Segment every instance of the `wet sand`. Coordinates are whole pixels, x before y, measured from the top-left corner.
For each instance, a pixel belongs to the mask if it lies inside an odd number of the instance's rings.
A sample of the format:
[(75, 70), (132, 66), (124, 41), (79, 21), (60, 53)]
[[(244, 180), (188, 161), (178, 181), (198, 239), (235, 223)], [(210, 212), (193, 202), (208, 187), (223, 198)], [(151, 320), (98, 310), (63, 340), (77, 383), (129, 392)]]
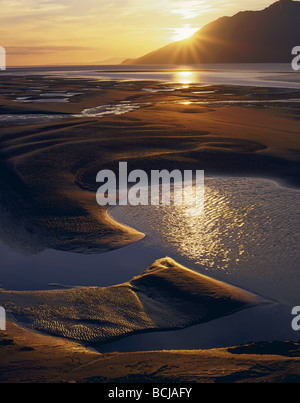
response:
[(0, 305), (4, 307), (9, 318), (24, 326), (53, 335), (81, 341), (90, 345), (100, 345), (127, 336), (143, 332), (182, 329), (199, 323), (203, 323), (267, 302), (247, 292), (189, 270), (169, 258), (165, 258), (154, 262), (145, 272), (126, 283), (110, 287), (91, 287), (66, 290), (27, 292), (0, 291)]
[(300, 378), (300, 343), (258, 343), (232, 348), (207, 350), (175, 351), (158, 351), (148, 352), (100, 354), (89, 350), (74, 342), (63, 339), (50, 337), (24, 329), (12, 323), (8, 323), (7, 332), (0, 332), (0, 383), (7, 383), (138, 383), (247, 383), (298, 383)]
[[(153, 169), (203, 169), (209, 174), (270, 178), (289, 186), (299, 187), (300, 170), (299, 149), (299, 113), (298, 104), (291, 101), (286, 105), (279, 100), (298, 97), (299, 90), (272, 90), (217, 86), (200, 87), (191, 85), (167, 92), (166, 85), (143, 82), (118, 82), (38, 77), (29, 76), (25, 78), (17, 77), (1, 80), (0, 105), (0, 114), (7, 115), (32, 113), (38, 115), (59, 113), (65, 116), (58, 121), (22, 126), (0, 121), (0, 165), (1, 211), (8, 224), (1, 237), (4, 242), (26, 253), (37, 253), (43, 250), (52, 249), (88, 254), (99, 253), (126, 246), (143, 238), (143, 234), (116, 222), (108, 215), (108, 211), (98, 206), (95, 199), (96, 175), (101, 169), (117, 169), (119, 161), (128, 161), (128, 169), (142, 169), (148, 172)], [(47, 86), (47, 93), (53, 93), (58, 88), (66, 93), (84, 93), (68, 97), (67, 102), (30, 102), (15, 99), (29, 95), (27, 89)], [(139, 110), (115, 116), (87, 117), (79, 115), (84, 109), (123, 103), (139, 103)], [(226, 99), (241, 101), (249, 100), (249, 104), (224, 105), (215, 101)], [(287, 361), (278, 357), (271, 359), (273, 366), (275, 360), (280, 376), (281, 362)], [(180, 352), (165, 354), (172, 360), (177, 353), (185, 360), (189, 354)], [(157, 353), (148, 353), (154, 365), (158, 365)], [(253, 107), (250, 101), (256, 98), (267, 101)], [(254, 362), (264, 361), (264, 356), (255, 356)], [(31, 95), (29, 101), (37, 100), (41, 95)], [(15, 315), (20, 306), (14, 301)], [(71, 379), (84, 379), (81, 373)], [(236, 373), (231, 368), (227, 374)], [(17, 372), (21, 380), (25, 376)], [(249, 370), (248, 360), (244, 367)], [(38, 335), (30, 333), (34, 339)], [(218, 358), (227, 352), (222, 351)]]
[[(10, 217), (10, 231), (14, 231), (13, 239), (22, 239), (22, 249), (41, 251), (48, 248), (85, 253), (102, 252), (126, 245), (141, 239), (144, 235), (116, 223), (108, 215), (106, 209), (102, 209), (95, 203), (96, 175), (102, 169), (118, 170), (119, 161), (127, 161), (129, 170), (142, 169), (148, 172), (153, 169), (204, 169), (207, 175), (213, 174), (237, 176), (253, 176), (273, 178), (290, 186), (299, 186), (300, 170), (299, 153), (299, 115), (297, 106), (283, 107), (262, 107), (221, 106), (215, 107), (184, 103), (196, 99), (224, 98), (229, 88), (212, 86), (218, 94), (192, 94), (196, 88), (183, 89), (173, 94), (144, 92), (144, 88), (151, 85), (144, 82), (123, 83), (101, 82), (52, 78), (54, 87), (76, 93), (83, 86), (91, 88), (83, 95), (72, 97), (67, 104), (16, 103), (7, 96), (0, 98), (1, 106), (0, 113), (62, 113), (73, 114), (93, 106), (105, 105), (109, 102), (138, 102), (146, 105), (135, 111), (116, 116), (103, 116), (99, 118), (79, 118), (69, 117), (53, 123), (20, 126), (4, 125), (1, 129), (0, 141), (1, 151), (1, 187), (5, 189), (2, 202)], [(237, 88), (230, 89), (236, 99), (271, 98), (264, 89), (253, 90)], [(4, 85), (20, 88), (31, 86), (50, 84), (46, 78), (32, 77), (25, 79), (12, 79)], [(284, 94), (281, 89), (273, 98), (296, 97), (290, 89)], [(19, 224), (23, 221), (22, 230)]]

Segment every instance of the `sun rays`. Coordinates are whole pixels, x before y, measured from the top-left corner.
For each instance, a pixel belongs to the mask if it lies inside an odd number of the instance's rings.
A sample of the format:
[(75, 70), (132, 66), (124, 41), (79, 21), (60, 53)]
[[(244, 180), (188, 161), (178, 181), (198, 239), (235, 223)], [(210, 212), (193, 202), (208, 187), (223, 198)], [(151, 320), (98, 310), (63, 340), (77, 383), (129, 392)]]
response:
[(189, 24), (185, 24), (181, 27), (175, 28), (174, 27), (172, 36), (169, 38), (173, 41), (178, 41), (187, 39), (193, 36), (199, 29), (199, 27), (194, 27)]

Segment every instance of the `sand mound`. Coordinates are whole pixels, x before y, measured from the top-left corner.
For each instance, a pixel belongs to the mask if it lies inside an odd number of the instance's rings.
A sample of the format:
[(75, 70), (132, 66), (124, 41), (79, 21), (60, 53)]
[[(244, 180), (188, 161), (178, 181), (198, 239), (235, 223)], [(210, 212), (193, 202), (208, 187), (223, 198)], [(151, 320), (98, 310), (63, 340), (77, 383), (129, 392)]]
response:
[(253, 295), (229, 285), (214, 280), (187, 269), (169, 258), (165, 258), (157, 261), (139, 276), (124, 284), (103, 288), (93, 287), (54, 291), (24, 292), (0, 291), (0, 305), (5, 307), (9, 318), (24, 326), (51, 334), (90, 343), (103, 343), (132, 334), (142, 332), (184, 328), (193, 325), (209, 321), (258, 304), (260, 300)]

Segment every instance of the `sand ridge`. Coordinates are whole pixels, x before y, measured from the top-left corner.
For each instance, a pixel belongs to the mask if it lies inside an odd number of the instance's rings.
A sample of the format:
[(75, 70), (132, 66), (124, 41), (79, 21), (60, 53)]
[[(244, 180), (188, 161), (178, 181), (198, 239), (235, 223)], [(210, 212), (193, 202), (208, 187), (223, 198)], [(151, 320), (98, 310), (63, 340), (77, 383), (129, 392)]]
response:
[(104, 384), (119, 383), (186, 383), (295, 383), (300, 381), (300, 343), (252, 343), (244, 346), (211, 350), (175, 351), (160, 351), (129, 353), (120, 353), (100, 354), (85, 348), (76, 342), (45, 335), (22, 328), (8, 321), (7, 332), (0, 332), (0, 383), (99, 383)]
[[(21, 126), (0, 124), (0, 159), (1, 167), (0, 178), (5, 186), (5, 191), (16, 195), (22, 208), (15, 209), (7, 200), (0, 201), (14, 219), (7, 228), (13, 234), (5, 240), (8, 244), (12, 238), (22, 239), (14, 247), (34, 253), (48, 249), (90, 254), (104, 252), (131, 244), (143, 238), (143, 234), (115, 222), (107, 213), (107, 209), (97, 206), (95, 194), (97, 190), (96, 175), (102, 169), (111, 169), (117, 172), (119, 161), (128, 161), (128, 170), (143, 169), (148, 173), (154, 169), (205, 170), (207, 175), (255, 176), (273, 178), (291, 186), (299, 186), (299, 126), (297, 109), (278, 107), (246, 107), (227, 105), (194, 104), (198, 101), (216, 101), (225, 99), (248, 100), (286, 99), (297, 96), (297, 91), (282, 91), (221, 86), (216, 85), (203, 88), (192, 84), (188, 89), (181, 85), (134, 81), (127, 82), (87, 80), (39, 77), (4, 78), (0, 90), (0, 115), (33, 113), (37, 114), (63, 112), (65, 119), (55, 122)], [(72, 97), (67, 104), (16, 103), (13, 97), (26, 95), (28, 87), (47, 87), (47, 92), (57, 87), (68, 92), (83, 94)], [(72, 116), (85, 109), (108, 104), (122, 104), (126, 105), (144, 104), (140, 109), (123, 115), (97, 118), (77, 117)], [(25, 230), (17, 237), (18, 221), (26, 221)], [(157, 92), (144, 91), (149, 86)], [(167, 88), (173, 92), (159, 92)], [(79, 91), (85, 85), (87, 90)], [(10, 92), (16, 95), (2, 95)]]
[[(115, 168), (120, 160), (129, 160), (129, 169), (204, 169), (210, 174), (253, 176), (273, 178), (293, 186), (299, 186), (299, 105), (277, 108), (275, 102), (272, 107), (249, 107), (216, 105), (230, 91), (230, 99), (252, 100), (258, 97), (266, 100), (292, 97), (290, 93), (234, 87), (211, 86), (214, 94), (196, 94), (199, 88), (181, 88), (171, 93), (160, 93), (161, 84), (150, 84), (158, 92), (148, 93), (142, 89), (150, 83), (122, 83), (77, 80), (51, 79), (44, 77), (12, 78), (4, 77), (0, 91), (0, 114), (66, 114), (63, 121), (22, 126), (1, 124), (0, 163), (1, 209), (10, 219), (5, 228), (7, 242), (18, 239), (17, 248), (34, 253), (51, 248), (82, 253), (100, 253), (138, 241), (143, 235), (113, 221), (107, 213), (107, 209), (101, 209), (95, 204), (96, 174), (100, 169)], [(73, 339), (92, 345), (106, 342), (138, 332), (178, 329), (211, 320), (261, 303), (260, 299), (243, 291), (189, 271), (170, 259), (161, 259), (141, 275), (124, 284), (105, 288), (92, 287), (59, 291), (35, 292), (0, 291), (0, 304), (5, 306), (10, 319), (19, 323), (22, 329), (9, 321), (7, 334), (0, 336), (1, 380), (17, 380), (94, 382), (147, 380), (186, 381), (292, 380), (299, 375), (299, 359), (279, 357), (275, 354), (264, 357), (260, 349), (254, 348), (261, 355), (249, 356), (253, 349), (246, 348), (236, 355), (228, 350), (204, 352), (165, 352), (101, 355), (85, 350), (66, 339)], [(73, 92), (85, 85), (89, 88), (85, 94), (72, 97), (68, 103), (46, 103), (42, 104), (15, 102), (14, 97), (23, 97), (29, 86), (45, 84)], [(121, 116), (108, 116), (101, 118), (71, 117), (85, 109), (117, 102), (138, 102), (151, 105)], [(211, 104), (192, 104), (199, 101), (211, 100)], [(44, 336), (45, 333), (65, 338)], [(5, 92), (15, 93), (6, 97)], [(20, 361), (24, 364), (20, 371)]]
[(90, 344), (99, 344), (115, 340), (122, 337), (142, 332), (185, 328), (200, 323), (206, 322), (263, 303), (257, 296), (189, 270), (168, 257), (155, 262), (146, 272), (126, 283), (110, 287), (93, 287), (62, 290), (26, 292), (0, 291), (0, 304), (5, 307), (8, 317), (21, 325), (56, 336), (60, 336), (84, 342)]

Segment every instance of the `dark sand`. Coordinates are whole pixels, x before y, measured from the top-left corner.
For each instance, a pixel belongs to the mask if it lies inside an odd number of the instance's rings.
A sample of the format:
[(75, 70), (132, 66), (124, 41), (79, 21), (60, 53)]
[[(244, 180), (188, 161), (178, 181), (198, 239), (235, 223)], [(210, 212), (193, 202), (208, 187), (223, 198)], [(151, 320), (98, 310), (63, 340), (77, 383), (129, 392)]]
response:
[[(147, 87), (155, 88), (156, 83), (118, 83), (52, 78), (53, 82), (41, 77), (29, 77), (25, 79), (6, 79), (1, 92), (20, 90), (18, 95), (24, 95), (25, 88), (46, 85), (76, 93), (83, 87), (90, 88), (82, 95), (71, 97), (69, 102), (64, 104), (46, 103), (25, 103), (12, 101), (15, 96), (0, 97), (0, 114), (15, 113), (77, 113), (88, 107), (102, 105), (112, 102), (131, 101), (148, 104), (138, 110), (127, 114), (97, 118), (67, 118), (54, 123), (20, 126), (1, 127), (0, 142), (0, 185), (3, 190), (1, 203), (11, 218), (9, 228), (18, 247), (37, 252), (48, 248), (85, 253), (97, 253), (127, 245), (140, 239), (143, 235), (112, 221), (106, 209), (102, 209), (95, 203), (96, 175), (102, 169), (114, 169), (117, 173), (119, 161), (127, 161), (129, 171), (133, 169), (204, 169), (207, 175), (212, 174), (238, 176), (253, 176), (273, 178), (291, 186), (300, 186), (299, 139), (299, 112), (296, 105), (286, 107), (256, 107), (224, 106), (182, 105), (177, 103), (195, 100), (223, 100), (229, 90), (235, 100), (256, 99), (278, 99), (297, 96), (293, 91), (254, 89), (213, 86), (214, 94), (192, 94), (196, 88), (183, 89), (170, 93), (147, 93), (141, 89)], [(204, 87), (205, 92), (212, 87)]]
[(26, 327), (58, 336), (81, 341), (89, 345), (100, 345), (123, 337), (142, 332), (183, 329), (196, 324), (203, 323), (264, 303), (260, 298), (239, 289), (189, 270), (169, 258), (165, 258), (155, 262), (143, 273), (126, 283), (110, 287), (93, 287), (65, 290), (26, 292), (0, 291), (0, 305), (4, 307), (9, 318)]
[[(125, 246), (142, 238), (143, 234), (114, 222), (95, 201), (96, 175), (100, 169), (118, 169), (118, 161), (128, 161), (129, 169), (204, 169), (207, 174), (272, 178), (288, 186), (300, 186), (299, 135), (299, 104), (261, 104), (255, 107), (214, 104), (226, 96), (232, 100), (275, 100), (300, 97), (298, 91), (270, 90), (217, 86), (205, 87), (205, 91), (214, 90), (213, 94), (192, 94), (200, 88), (191, 86), (169, 93), (145, 92), (142, 88), (149, 87), (159, 90), (161, 84), (143, 82), (121, 83), (87, 80), (34, 77), (6, 77), (0, 81), (0, 114), (66, 114), (65, 118), (54, 123), (19, 126), (0, 122), (0, 202), (2, 214), (8, 219), (7, 232), (1, 236), (5, 242), (23, 251), (35, 253), (49, 248), (82, 253), (98, 253)], [(233, 355), (226, 350), (203, 352), (172, 352), (125, 354), (102, 356), (81, 349), (76, 344), (74, 355), (68, 350), (70, 341), (48, 338), (20, 329), (11, 324), (0, 351), (3, 380), (34, 381), (81, 381), (119, 378), (132, 380), (131, 376), (145, 376), (148, 380), (159, 378), (193, 381), (240, 380), (288, 381), (299, 375), (299, 359), (276, 356), (280, 348), (276, 349), (274, 356), (256, 355)], [(47, 86), (47, 92), (58, 89), (83, 94), (71, 97), (67, 103), (29, 103), (15, 102), (15, 96), (22, 97), (34, 86)], [(125, 101), (144, 103), (140, 110), (118, 116), (82, 118), (72, 116), (87, 108)], [(211, 100), (211, 104), (203, 105), (188, 102)], [(14, 340), (5, 347), (6, 338)], [(168, 369), (159, 371), (166, 364)], [(39, 372), (36, 366), (45, 368)], [(107, 370), (111, 362), (111, 372)]]
[(191, 351), (160, 351), (148, 352), (100, 354), (86, 349), (77, 343), (63, 339), (46, 336), (19, 327), (12, 323), (8, 323), (7, 332), (0, 332), (0, 383), (75, 383), (134, 383), (138, 382), (153, 383), (161, 382), (176, 383), (298, 383), (300, 379), (300, 345), (296, 343), (259, 343), (233, 348)]

